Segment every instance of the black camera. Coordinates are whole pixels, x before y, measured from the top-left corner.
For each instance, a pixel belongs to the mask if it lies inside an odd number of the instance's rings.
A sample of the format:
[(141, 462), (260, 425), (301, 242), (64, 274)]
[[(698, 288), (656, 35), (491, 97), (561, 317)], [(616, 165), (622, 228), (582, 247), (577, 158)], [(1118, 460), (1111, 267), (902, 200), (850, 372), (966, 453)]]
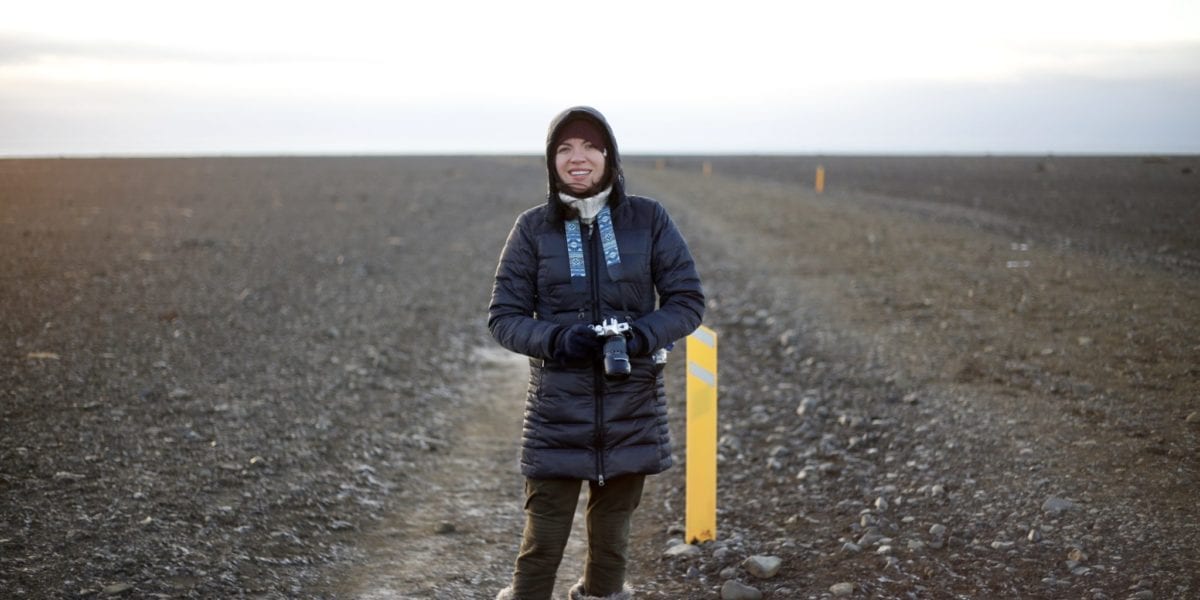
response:
[(604, 338), (603, 352), (604, 360), (604, 369), (606, 378), (614, 380), (625, 380), (631, 375), (631, 366), (628, 354), (626, 337), (632, 330), (629, 323), (618, 322), (614, 317), (604, 321), (599, 325), (591, 326), (597, 335)]

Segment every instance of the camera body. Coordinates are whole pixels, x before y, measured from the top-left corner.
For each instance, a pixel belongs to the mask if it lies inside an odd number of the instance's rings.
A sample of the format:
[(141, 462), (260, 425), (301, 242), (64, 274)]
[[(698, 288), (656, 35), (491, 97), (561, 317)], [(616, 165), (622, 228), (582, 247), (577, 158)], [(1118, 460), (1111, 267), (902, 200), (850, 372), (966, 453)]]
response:
[(631, 334), (632, 329), (628, 322), (620, 322), (615, 318), (605, 319), (601, 324), (591, 326), (599, 337), (604, 338), (603, 352), (604, 360), (604, 369), (606, 378), (614, 380), (625, 380), (631, 375), (631, 367), (627, 347), (627, 335)]

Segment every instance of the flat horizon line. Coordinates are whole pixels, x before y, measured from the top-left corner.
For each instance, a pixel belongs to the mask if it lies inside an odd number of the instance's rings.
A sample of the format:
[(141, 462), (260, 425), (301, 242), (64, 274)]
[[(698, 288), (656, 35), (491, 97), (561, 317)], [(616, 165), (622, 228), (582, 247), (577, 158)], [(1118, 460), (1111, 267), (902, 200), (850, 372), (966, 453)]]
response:
[[(1095, 151), (1082, 152), (1026, 151), (999, 152), (983, 151), (917, 151), (869, 152), (847, 151), (798, 152), (784, 151), (712, 152), (622, 152), (622, 158), (732, 158), (761, 157), (766, 158), (807, 157), (879, 158), (888, 157), (923, 158), (990, 158), (1065, 158), (1069, 157), (1090, 158), (1151, 157), (1200, 158), (1200, 150), (1194, 151), (1153, 151), (1117, 152)], [(242, 158), (253, 159), (276, 158), (542, 158), (541, 154), (518, 152), (390, 152), (338, 153), (308, 152), (182, 153), (88, 153), (0, 154), (0, 160), (92, 160), (115, 159), (207, 159)]]

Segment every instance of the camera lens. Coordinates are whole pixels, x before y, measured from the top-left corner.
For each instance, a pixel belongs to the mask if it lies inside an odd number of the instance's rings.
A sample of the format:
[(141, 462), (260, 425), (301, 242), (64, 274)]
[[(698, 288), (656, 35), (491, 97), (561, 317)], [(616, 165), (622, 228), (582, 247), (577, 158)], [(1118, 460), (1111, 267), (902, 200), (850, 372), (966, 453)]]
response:
[(605, 374), (607, 378), (615, 380), (623, 380), (629, 378), (631, 371), (631, 367), (627, 351), (626, 338), (622, 335), (613, 335), (606, 340), (603, 350)]

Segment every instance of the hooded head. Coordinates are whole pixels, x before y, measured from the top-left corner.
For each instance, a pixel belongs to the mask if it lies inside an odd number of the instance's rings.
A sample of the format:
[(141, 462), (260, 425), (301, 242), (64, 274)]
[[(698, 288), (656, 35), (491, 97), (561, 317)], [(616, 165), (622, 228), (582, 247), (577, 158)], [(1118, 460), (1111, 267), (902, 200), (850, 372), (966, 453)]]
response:
[(587, 106), (576, 106), (563, 111), (552, 120), (548, 130), (546, 142), (546, 157), (549, 182), (548, 188), (550, 205), (556, 208), (555, 214), (561, 218), (565, 216), (558, 198), (559, 192), (577, 195), (559, 177), (556, 166), (556, 150), (558, 145), (565, 140), (575, 138), (583, 139), (595, 147), (604, 151), (604, 172), (594, 188), (598, 191), (612, 185), (613, 189), (610, 199), (611, 203), (619, 202), (623, 194), (624, 183), (616, 141), (611, 129), (603, 115), (595, 109)]

